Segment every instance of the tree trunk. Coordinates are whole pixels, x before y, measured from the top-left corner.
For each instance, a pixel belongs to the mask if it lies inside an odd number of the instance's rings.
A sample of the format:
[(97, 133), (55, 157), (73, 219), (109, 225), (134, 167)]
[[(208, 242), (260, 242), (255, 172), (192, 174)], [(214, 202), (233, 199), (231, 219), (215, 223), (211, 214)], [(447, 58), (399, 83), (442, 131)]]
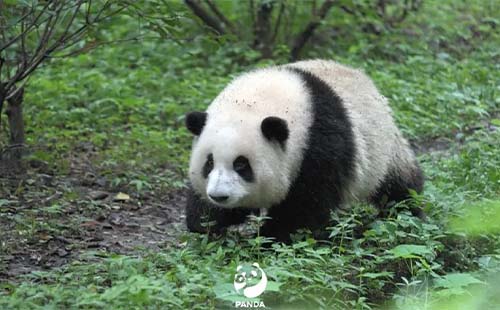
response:
[(272, 30), (271, 25), (271, 16), (273, 8), (273, 3), (271, 2), (263, 1), (259, 6), (257, 14), (257, 19), (255, 23), (255, 27), (254, 31), (255, 39), (253, 44), (254, 48), (255, 48), (261, 52), (262, 58), (271, 58), (273, 54)]
[(24, 88), (20, 88), (15, 95), (7, 100), (7, 104), (6, 113), (8, 117), (9, 126), (10, 132), (8, 151), (9, 158), (15, 160), (20, 160), (24, 152), (25, 142), (25, 136), (23, 116), (23, 109), (22, 104), (24, 97)]
[[(2, 118), (1, 120), (3, 110), (3, 106), (5, 99), (7, 95), (5, 88), (5, 84), (1, 82), (0, 83), (0, 124), (1, 126)], [(1, 131), (1, 127), (0, 129)]]
[(299, 57), (301, 51), (308, 41), (312, 36), (316, 28), (320, 25), (322, 20), (324, 19), (331, 8), (334, 4), (336, 0), (325, 0), (319, 10), (316, 14), (313, 12), (311, 20), (306, 26), (304, 30), (298, 35), (294, 42), (292, 46), (291, 55), (291, 60), (296, 61)]
[(223, 27), (219, 21), (207, 12), (199, 2), (200, 1), (194, 0), (184, 0), (185, 4), (190, 8), (193, 13), (197, 16), (208, 26), (214, 30), (215, 30), (218, 35), (224, 35), (225, 31)]

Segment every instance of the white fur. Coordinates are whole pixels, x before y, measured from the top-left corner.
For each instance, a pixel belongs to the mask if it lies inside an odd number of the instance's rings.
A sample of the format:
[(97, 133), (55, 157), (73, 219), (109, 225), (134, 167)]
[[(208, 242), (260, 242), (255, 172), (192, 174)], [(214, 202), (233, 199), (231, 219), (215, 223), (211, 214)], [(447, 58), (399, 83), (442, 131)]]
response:
[[(194, 142), (190, 164), (190, 179), (194, 189), (208, 200), (207, 189), (231, 193), (228, 203), (220, 205), (224, 207), (245, 207), (268, 208), (284, 199), (292, 182), (297, 175), (303, 155), (303, 150), (307, 145), (307, 133), (312, 121), (309, 95), (299, 77), (284, 70), (273, 68), (250, 72), (239, 77), (226, 87), (213, 102), (207, 110), (209, 116), (201, 134)], [(278, 143), (270, 143), (263, 135), (260, 128), (262, 120), (269, 116), (276, 116), (286, 120), (291, 129), (285, 153)], [(239, 179), (235, 181), (234, 175), (227, 172), (232, 169), (233, 160), (240, 155), (247, 156), (256, 178), (255, 183), (249, 183)], [(201, 172), (207, 156), (212, 152), (215, 165), (207, 180), (202, 177)]]
[(224, 151), (231, 148), (233, 142), (236, 146), (238, 137), (236, 132), (232, 128), (226, 127), (218, 131), (218, 137), (222, 143), (219, 144), (219, 148), (213, 150), (214, 166), (213, 170), (209, 173), (206, 189), (207, 196), (212, 202), (217, 204), (217, 202), (211, 199), (210, 196), (229, 196), (228, 200), (222, 205), (234, 205), (243, 200), (249, 193), (249, 189), (245, 182), (234, 170), (232, 166), (235, 156), (233, 153)]

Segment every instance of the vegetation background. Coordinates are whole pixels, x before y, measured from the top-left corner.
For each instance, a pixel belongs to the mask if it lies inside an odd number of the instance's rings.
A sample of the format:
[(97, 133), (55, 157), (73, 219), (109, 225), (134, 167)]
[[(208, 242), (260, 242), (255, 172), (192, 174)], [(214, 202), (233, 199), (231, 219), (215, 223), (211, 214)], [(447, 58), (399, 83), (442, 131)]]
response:
[[(0, 1), (0, 102), (3, 106), (0, 128), (0, 309), (103, 309), (175, 308), (180, 309), (232, 308), (232, 302), (239, 299), (231, 287), (238, 264), (258, 262), (270, 279), (267, 291), (259, 297), (269, 309), (494, 309), (500, 308), (500, 87), (500, 2), (492, 0), (453, 1), (342, 0), (294, 1), (267, 0), (231, 1), (144, 1), (9, 1)], [(253, 68), (308, 58), (332, 59), (365, 70), (390, 102), (398, 124), (417, 152), (427, 178), (425, 192), (400, 205), (387, 219), (378, 219), (372, 206), (359, 205), (348, 211), (332, 213), (329, 241), (315, 241), (306, 231), (296, 234), (292, 245), (260, 246), (271, 241), (236, 228), (219, 238), (187, 233), (183, 224), (187, 167), (191, 138), (183, 126), (185, 112), (204, 109), (229, 80), (240, 73)], [(410, 215), (408, 205), (423, 204), (429, 220), (423, 221)], [(252, 218), (251, 228), (256, 229), (263, 218)]]

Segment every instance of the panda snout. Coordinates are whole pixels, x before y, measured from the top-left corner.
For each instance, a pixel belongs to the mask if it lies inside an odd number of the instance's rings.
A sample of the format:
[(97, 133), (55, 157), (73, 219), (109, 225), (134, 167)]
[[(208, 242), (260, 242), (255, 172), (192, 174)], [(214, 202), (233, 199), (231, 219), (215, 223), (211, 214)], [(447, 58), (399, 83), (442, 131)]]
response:
[(220, 195), (221, 196), (213, 195), (209, 195), (209, 197), (213, 200), (218, 203), (223, 203), (227, 201), (229, 197), (230, 196)]

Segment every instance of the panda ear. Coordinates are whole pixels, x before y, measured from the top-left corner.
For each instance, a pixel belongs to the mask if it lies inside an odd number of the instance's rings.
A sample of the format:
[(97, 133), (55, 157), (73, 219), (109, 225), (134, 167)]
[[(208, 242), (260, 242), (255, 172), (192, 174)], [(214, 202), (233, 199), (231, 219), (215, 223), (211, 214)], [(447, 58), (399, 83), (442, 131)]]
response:
[(264, 119), (261, 124), (261, 129), (264, 136), (269, 140), (273, 140), (279, 142), (283, 146), (285, 141), (289, 138), (289, 131), (287, 123), (284, 119), (277, 117), (272, 116)]
[(187, 129), (192, 133), (198, 137), (201, 133), (205, 125), (208, 113), (204, 112), (200, 112), (194, 111), (196, 112), (191, 112), (186, 115), (185, 122)]

